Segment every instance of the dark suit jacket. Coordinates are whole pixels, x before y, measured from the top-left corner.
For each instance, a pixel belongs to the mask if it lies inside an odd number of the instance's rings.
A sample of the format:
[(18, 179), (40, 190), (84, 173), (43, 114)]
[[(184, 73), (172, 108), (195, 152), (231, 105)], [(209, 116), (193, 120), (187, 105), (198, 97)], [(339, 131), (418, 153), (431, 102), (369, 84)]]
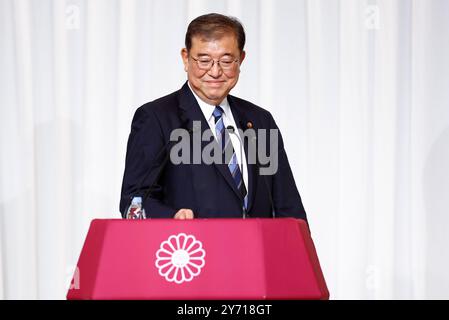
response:
[[(144, 105), (137, 109), (132, 122), (131, 131), (128, 142), (125, 168), (121, 195), (120, 210), (123, 217), (132, 197), (138, 194), (142, 195), (153, 182), (158, 167), (169, 150), (163, 148), (169, 141), (172, 130), (179, 128), (191, 128), (194, 120), (201, 121), (201, 131), (210, 128), (194, 96), (186, 82), (180, 90)], [(196, 218), (205, 218), (242, 217), (242, 197), (236, 188), (226, 164), (181, 164), (175, 165), (168, 161), (157, 182), (153, 186), (151, 194), (143, 203), (147, 216), (153, 218), (171, 218), (181, 208), (192, 209)], [(248, 216), (253, 217), (271, 217), (272, 213), (269, 193), (267, 187), (271, 189), (275, 217), (294, 217), (306, 220), (306, 214), (290, 168), (280, 133), (279, 135), (278, 148), (278, 171), (273, 175), (267, 175), (265, 180), (259, 173), (258, 164), (248, 164)], [(243, 130), (247, 128), (247, 123), (251, 122), (255, 129), (278, 129), (272, 115), (267, 111), (245, 100), (229, 95), (228, 100), (237, 126)], [(147, 171), (151, 173), (145, 181), (141, 182)], [(161, 159), (156, 159), (160, 150), (164, 150)], [(248, 159), (248, 145), (245, 138), (245, 150)], [(203, 147), (209, 142), (203, 142)]]

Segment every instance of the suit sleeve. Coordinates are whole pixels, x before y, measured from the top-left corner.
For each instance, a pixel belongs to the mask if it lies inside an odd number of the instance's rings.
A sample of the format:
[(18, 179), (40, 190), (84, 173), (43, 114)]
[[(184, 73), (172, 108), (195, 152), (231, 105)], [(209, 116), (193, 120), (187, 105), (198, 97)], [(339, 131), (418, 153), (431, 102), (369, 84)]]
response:
[(132, 121), (131, 130), (128, 140), (124, 174), (121, 193), (120, 210), (123, 218), (125, 218), (127, 208), (130, 204), (131, 200), (134, 196), (143, 196), (148, 188), (153, 184), (153, 191), (143, 204), (147, 217), (152, 218), (172, 218), (177, 211), (163, 203), (164, 198), (163, 189), (158, 183), (153, 183), (157, 169), (165, 155), (164, 152), (158, 157), (159, 152), (163, 149), (165, 144), (161, 128), (155, 113), (141, 106), (136, 112)]
[(278, 130), (277, 151), (278, 149), (278, 167), (276, 172), (272, 176), (272, 189), (273, 201), (276, 215), (279, 217), (290, 217), (299, 218), (307, 221), (306, 213), (292, 173), (284, 146), (283, 139), (279, 129), (270, 113), (270, 128)]

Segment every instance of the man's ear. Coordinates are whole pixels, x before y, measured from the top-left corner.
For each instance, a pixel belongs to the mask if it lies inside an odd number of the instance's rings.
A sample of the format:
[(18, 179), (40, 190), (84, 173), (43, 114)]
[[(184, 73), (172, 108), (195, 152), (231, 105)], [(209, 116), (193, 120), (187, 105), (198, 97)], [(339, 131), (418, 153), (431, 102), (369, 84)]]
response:
[(240, 65), (241, 65), (246, 56), (246, 52), (244, 51), (242, 51), (240, 57), (239, 62), (240, 60)]
[(181, 56), (183, 61), (185, 73), (186, 72), (188, 71), (188, 56), (189, 56), (188, 52), (186, 48), (183, 48), (181, 51)]

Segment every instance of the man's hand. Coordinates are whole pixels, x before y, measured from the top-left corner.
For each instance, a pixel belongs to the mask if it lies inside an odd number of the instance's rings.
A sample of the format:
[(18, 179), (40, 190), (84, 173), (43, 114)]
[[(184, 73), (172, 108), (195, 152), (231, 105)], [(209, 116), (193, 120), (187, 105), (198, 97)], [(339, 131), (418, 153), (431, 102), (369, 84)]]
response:
[(181, 209), (174, 215), (174, 219), (193, 219), (194, 217), (193, 211), (189, 209)]

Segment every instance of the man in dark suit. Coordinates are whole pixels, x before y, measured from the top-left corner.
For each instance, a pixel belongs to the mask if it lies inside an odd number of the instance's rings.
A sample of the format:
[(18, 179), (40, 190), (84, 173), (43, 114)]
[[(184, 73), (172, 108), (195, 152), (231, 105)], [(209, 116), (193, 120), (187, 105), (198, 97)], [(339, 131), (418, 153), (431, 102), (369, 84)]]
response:
[[(238, 217), (294, 217), (306, 220), (306, 214), (290, 168), (281, 135), (275, 135), (276, 140), (268, 133), (265, 142), (257, 136), (251, 139), (242, 139), (242, 133), (249, 130), (273, 132), (279, 129), (269, 112), (249, 102), (228, 94), (238, 81), (241, 65), (245, 57), (245, 35), (243, 27), (236, 19), (218, 14), (208, 14), (197, 18), (190, 23), (186, 35), (186, 46), (181, 53), (188, 80), (180, 90), (142, 106), (136, 112), (133, 119), (128, 143), (120, 206), (121, 215), (126, 218), (126, 213), (132, 199), (137, 196), (143, 197), (143, 205), (147, 218), (167, 218), (172, 217), (180, 219)], [(209, 140), (200, 142), (201, 150), (194, 149), (194, 142), (188, 144), (190, 148), (187, 163), (174, 163), (171, 152), (175, 147), (171, 141), (171, 133), (182, 128), (187, 130), (187, 138), (194, 138), (197, 133), (203, 135), (208, 129), (212, 133)], [(276, 155), (277, 165), (271, 175), (261, 175), (261, 171), (265, 166), (256, 155), (256, 161), (247, 161), (254, 153), (249, 143), (256, 144), (256, 154), (262, 148)], [(210, 143), (219, 148), (220, 157), (225, 154), (229, 156), (223, 162), (207, 163), (203, 160), (199, 163), (193, 160)]]

